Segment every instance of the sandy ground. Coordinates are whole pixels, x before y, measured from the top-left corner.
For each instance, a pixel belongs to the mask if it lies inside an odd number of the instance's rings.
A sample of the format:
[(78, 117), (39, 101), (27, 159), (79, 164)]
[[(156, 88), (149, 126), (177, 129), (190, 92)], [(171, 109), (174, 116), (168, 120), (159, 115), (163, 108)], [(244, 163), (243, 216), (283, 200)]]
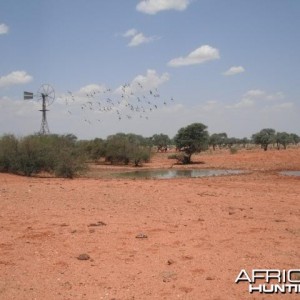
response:
[[(0, 299), (142, 299), (298, 299), (297, 295), (272, 295), (248, 294), (248, 284), (234, 282), (241, 269), (251, 270), (264, 268), (285, 269), (299, 268), (300, 228), (300, 178), (279, 175), (277, 170), (300, 170), (300, 149), (289, 149), (285, 151), (244, 150), (232, 155), (227, 151), (201, 154), (195, 158), (197, 168), (226, 168), (250, 170), (247, 174), (220, 177), (161, 180), (132, 180), (81, 178), (72, 180), (48, 178), (28, 178), (0, 173)], [(165, 158), (169, 154), (158, 154), (147, 167), (170, 167), (173, 162)], [(97, 166), (91, 174), (105, 170), (112, 168)], [(78, 260), (80, 254), (88, 254), (89, 260)]]

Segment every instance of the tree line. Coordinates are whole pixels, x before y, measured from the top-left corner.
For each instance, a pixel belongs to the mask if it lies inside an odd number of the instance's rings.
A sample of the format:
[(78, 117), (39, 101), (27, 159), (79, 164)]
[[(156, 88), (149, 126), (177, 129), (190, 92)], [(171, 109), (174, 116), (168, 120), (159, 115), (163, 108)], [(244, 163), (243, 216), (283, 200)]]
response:
[(143, 162), (148, 162), (155, 146), (156, 151), (165, 151), (170, 147), (176, 147), (177, 153), (169, 157), (176, 159), (180, 162), (186, 164), (190, 163), (192, 155), (195, 153), (207, 150), (210, 146), (214, 150), (217, 148), (232, 147), (238, 145), (245, 147), (250, 144), (255, 144), (259, 145), (266, 151), (271, 143), (279, 149), (282, 147), (285, 150), (288, 144), (296, 144), (300, 143), (300, 137), (295, 133), (277, 132), (273, 129), (264, 129), (252, 135), (251, 139), (245, 138), (240, 139), (231, 137), (228, 137), (226, 133), (216, 133), (209, 135), (207, 130), (207, 126), (201, 123), (194, 123), (180, 129), (172, 140), (167, 134), (155, 134), (150, 137), (143, 137), (143, 135), (119, 133), (108, 136), (106, 139), (96, 138), (92, 140), (78, 140), (77, 137), (71, 134), (61, 135), (54, 134), (48, 135), (31, 135), (20, 138), (17, 138), (13, 135), (3, 135), (0, 139), (0, 172), (7, 172), (29, 176), (43, 172), (47, 172), (53, 174), (58, 177), (63, 177), (72, 178), (76, 175), (85, 170), (87, 161), (98, 161), (103, 158), (106, 163), (140, 166)]

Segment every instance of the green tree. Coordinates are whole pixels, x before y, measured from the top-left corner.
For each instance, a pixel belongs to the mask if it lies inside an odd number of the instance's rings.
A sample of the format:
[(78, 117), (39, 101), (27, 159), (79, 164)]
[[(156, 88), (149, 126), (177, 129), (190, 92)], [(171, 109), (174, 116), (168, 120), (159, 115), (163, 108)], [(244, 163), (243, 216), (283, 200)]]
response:
[(81, 140), (77, 142), (77, 148), (78, 146), (80, 152), (85, 156), (87, 160), (92, 160), (96, 161), (100, 159), (101, 157), (105, 157), (106, 151), (106, 141), (100, 138), (96, 138), (93, 140)]
[(209, 138), (209, 145), (213, 147), (213, 150), (215, 150), (216, 146), (218, 146), (220, 147), (226, 143), (227, 138), (227, 134), (225, 133), (213, 133)]
[(131, 134), (118, 133), (107, 138), (106, 155), (106, 161), (113, 163), (111, 164), (118, 163), (123, 163), (127, 165), (131, 162), (137, 167), (141, 162), (150, 160), (150, 147), (146, 145), (149, 143), (146, 139), (139, 135)]
[(292, 142), (296, 145), (299, 143), (300, 143), (300, 138), (297, 134), (293, 133), (290, 134)]
[(251, 141), (246, 137), (245, 137), (241, 139), (240, 138), (239, 143), (243, 145), (243, 148), (246, 148), (246, 145), (251, 143)]
[(191, 162), (191, 158), (192, 154), (202, 151), (207, 149), (208, 145), (209, 137), (207, 130), (207, 126), (201, 123), (194, 123), (180, 129), (179, 130), (174, 139), (177, 148), (184, 152), (183, 163), (187, 164)]
[(169, 144), (170, 146), (171, 141), (168, 135), (164, 134), (160, 133), (162, 134), (154, 134), (151, 138), (152, 144), (157, 147), (157, 151), (161, 151), (161, 150), (166, 148)]
[(287, 145), (293, 142), (291, 135), (286, 132), (278, 132), (277, 131), (275, 139), (276, 138), (277, 147), (278, 151), (280, 149), (280, 145), (282, 145), (284, 149), (286, 149)]
[(252, 135), (252, 138), (255, 144), (261, 145), (261, 147), (265, 150), (263, 151), (267, 151), (269, 144), (274, 143), (276, 139), (275, 138), (275, 130), (270, 128), (265, 128), (267, 129), (262, 129), (261, 131)]

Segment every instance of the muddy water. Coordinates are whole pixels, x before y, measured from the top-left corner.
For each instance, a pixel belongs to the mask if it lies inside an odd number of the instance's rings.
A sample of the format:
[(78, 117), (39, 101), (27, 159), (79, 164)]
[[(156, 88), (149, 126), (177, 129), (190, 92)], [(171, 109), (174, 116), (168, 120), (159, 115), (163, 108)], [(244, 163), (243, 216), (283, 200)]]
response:
[(128, 172), (122, 173), (118, 173), (113, 176), (120, 178), (125, 178), (148, 179), (152, 178), (161, 179), (184, 178), (193, 178), (213, 176), (226, 175), (231, 175), (244, 173), (244, 171), (238, 170), (233, 170), (207, 169), (201, 170), (197, 169), (191, 170), (167, 170), (148, 170)]
[(290, 176), (300, 176), (300, 171), (284, 171), (280, 172), (280, 174)]

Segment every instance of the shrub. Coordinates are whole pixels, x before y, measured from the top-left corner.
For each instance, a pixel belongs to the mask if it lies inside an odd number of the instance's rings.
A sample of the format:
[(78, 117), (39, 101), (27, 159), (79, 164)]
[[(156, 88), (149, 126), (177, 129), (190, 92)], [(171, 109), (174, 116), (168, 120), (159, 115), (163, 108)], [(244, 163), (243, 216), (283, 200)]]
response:
[(229, 149), (231, 155), (232, 154), (237, 154), (238, 152), (238, 148), (234, 147), (232, 147)]
[(107, 161), (111, 162), (112, 164), (116, 164), (121, 163), (127, 165), (131, 162), (136, 166), (140, 165), (143, 162), (149, 161), (150, 157), (150, 147), (146, 145), (148, 142), (142, 137), (138, 135), (130, 134), (118, 133), (107, 138), (106, 153), (105, 157)]
[(0, 171), (4, 172), (8, 172), (30, 176), (38, 173), (42, 171), (53, 173), (57, 176), (71, 178), (75, 176), (79, 171), (83, 169), (84, 163), (81, 155), (76, 146), (76, 137), (72, 135), (65, 135), (61, 136), (57, 135), (49, 135), (45, 136), (37, 135), (31, 135), (18, 140), (13, 136), (5, 136), (0, 139)]
[(170, 154), (170, 156), (169, 154), (167, 158), (170, 159), (177, 159), (178, 154)]
[(17, 167), (15, 166), (18, 149), (18, 140), (12, 135), (4, 135), (4, 136), (0, 138), (0, 172), (13, 172), (13, 170)]

